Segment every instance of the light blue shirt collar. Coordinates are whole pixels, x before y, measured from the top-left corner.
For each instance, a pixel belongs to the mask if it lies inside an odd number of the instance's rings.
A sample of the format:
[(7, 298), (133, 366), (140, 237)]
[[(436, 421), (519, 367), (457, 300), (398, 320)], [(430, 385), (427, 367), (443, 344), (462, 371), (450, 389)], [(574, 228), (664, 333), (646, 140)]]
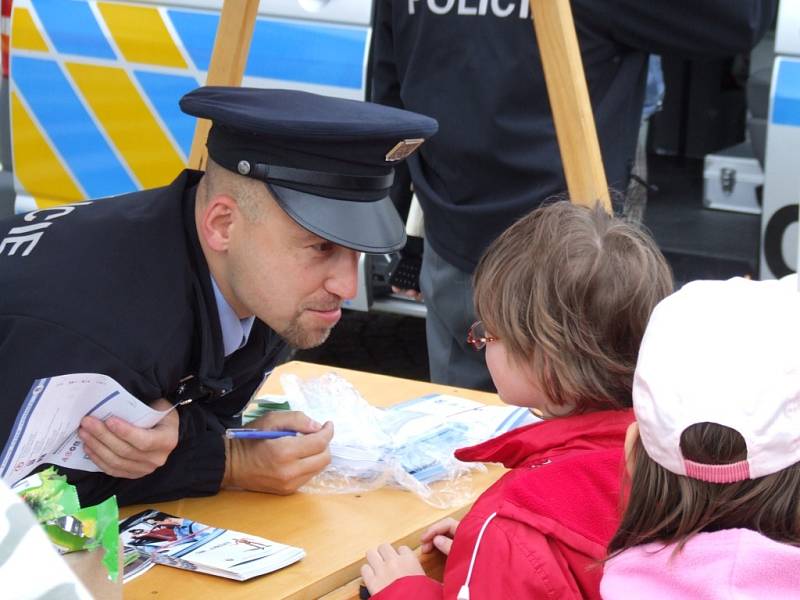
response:
[(211, 276), (212, 286), (217, 306), (223, 341), (224, 355), (226, 357), (230, 355), (242, 347), (247, 343), (254, 321), (253, 316), (244, 319), (240, 319), (222, 294), (213, 276)]

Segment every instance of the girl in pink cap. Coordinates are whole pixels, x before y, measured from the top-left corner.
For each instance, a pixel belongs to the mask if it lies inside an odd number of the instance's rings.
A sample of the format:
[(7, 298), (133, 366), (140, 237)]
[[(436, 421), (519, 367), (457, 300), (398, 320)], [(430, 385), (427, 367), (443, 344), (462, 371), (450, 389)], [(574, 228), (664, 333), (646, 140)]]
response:
[(629, 427), (625, 447), (630, 483), (628, 504), (619, 527), (611, 541), (600, 592), (604, 599), (655, 598), (731, 599), (800, 597), (800, 336), (800, 298), (795, 277), (788, 280), (756, 282), (743, 279), (692, 282), (660, 303), (652, 314), (640, 350), (632, 391), (636, 422)]

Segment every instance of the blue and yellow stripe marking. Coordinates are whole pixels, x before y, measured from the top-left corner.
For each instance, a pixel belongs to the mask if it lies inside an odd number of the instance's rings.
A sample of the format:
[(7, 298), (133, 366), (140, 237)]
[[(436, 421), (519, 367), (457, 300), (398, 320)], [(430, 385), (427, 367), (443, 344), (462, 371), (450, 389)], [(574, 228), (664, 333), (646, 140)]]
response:
[(202, 71), (207, 71), (210, 63), (219, 16), (206, 13), (172, 10), (168, 10), (167, 13), (184, 47), (195, 67)]
[[(194, 134), (196, 121), (179, 110), (178, 98), (202, 83), (210, 61), (219, 19), (218, 13), (90, 0), (15, 0), (12, 27), (12, 139), (17, 179), (39, 206), (118, 194), (168, 183), (185, 165)], [(251, 85), (278, 86), (282, 80), (292, 87), (307, 85), (324, 92), (356, 98), (364, 87), (364, 63), (369, 35), (367, 27), (291, 21), (261, 17), (257, 19), (245, 74)]]
[(192, 77), (159, 73), (136, 70), (135, 76), (140, 85), (181, 149), (185, 158), (189, 156), (196, 124), (196, 120), (180, 110), (177, 100), (201, 84)]
[(16, 85), (59, 153), (65, 160), (83, 188), (92, 199), (127, 192), (137, 188), (135, 184), (121, 165), (92, 118), (83, 105), (57, 63), (50, 60), (17, 56), (12, 58), (12, 68)]
[(69, 73), (95, 116), (137, 179), (140, 187), (151, 188), (168, 184), (185, 167), (185, 162), (176, 150), (137, 91), (125, 70), (119, 68), (78, 63), (66, 63)]
[(15, 175), (26, 189), (36, 189), (37, 193), (47, 198), (58, 199), (84, 199), (84, 195), (80, 191), (73, 178), (67, 171), (59, 158), (53, 151), (49, 143), (44, 137), (16, 93), (12, 92), (10, 97), (11, 105), (11, 124), (16, 133), (14, 149), (15, 155)]
[[(173, 40), (158, 10), (154, 8), (121, 4), (113, 4), (101, 2), (97, 6), (118, 48), (126, 60), (130, 62), (186, 69), (188, 65)], [(147, 35), (141, 34), (147, 31)]]
[(18, 50), (27, 50), (43, 52), (49, 52), (48, 46), (39, 32), (36, 27), (29, 10), (22, 8), (17, 8), (15, 12), (16, 27), (15, 34), (11, 40), (13, 49)]
[[(256, 22), (245, 72), (247, 76), (359, 89), (363, 86), (363, 70), (364, 50), (367, 43), (367, 31), (353, 27), (313, 24), (297, 24), (270, 19), (260, 18)], [(214, 40), (219, 19), (218, 15), (169, 9), (168, 14), (194, 64), (199, 70), (207, 71), (210, 63)]]
[(299, 82), (308, 82), (323, 85), (331, 85), (355, 89), (363, 87), (362, 68), (367, 35), (365, 30), (340, 26), (289, 23), (261, 18), (256, 23), (245, 73), (251, 76)]
[(784, 59), (780, 62), (778, 75), (775, 87), (775, 93), (772, 116), (772, 121), (776, 124), (800, 127), (800, 61)]
[(48, 36), (59, 53), (115, 60), (117, 57), (108, 43), (87, 2), (65, 2), (61, 0), (33, 0), (32, 4)]

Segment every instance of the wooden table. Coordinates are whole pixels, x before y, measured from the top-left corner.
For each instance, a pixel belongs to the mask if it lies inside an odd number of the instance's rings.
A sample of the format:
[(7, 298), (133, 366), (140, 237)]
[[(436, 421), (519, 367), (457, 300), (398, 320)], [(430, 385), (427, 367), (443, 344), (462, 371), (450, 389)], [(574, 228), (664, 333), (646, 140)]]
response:
[[(443, 510), (433, 508), (411, 493), (392, 489), (382, 489), (362, 494), (328, 495), (296, 494), (284, 497), (248, 492), (224, 491), (213, 497), (187, 499), (151, 505), (159, 510), (219, 527), (230, 528), (304, 548), (308, 554), (303, 560), (282, 570), (243, 583), (158, 565), (148, 572), (124, 586), (124, 598), (133, 600), (218, 598), (226, 600), (252, 598), (260, 600), (314, 598), (326, 596), (327, 600), (357, 598), (359, 572), (366, 550), (385, 542), (418, 547), (420, 534), (431, 524), (447, 516), (462, 517), (477, 496), (505, 471), (501, 467), (489, 466), (488, 472), (472, 474), (473, 497), (459, 507)], [(262, 388), (262, 392), (281, 393), (279, 378), (280, 373), (293, 373), (308, 379), (334, 370), (351, 382), (370, 403), (379, 406), (389, 406), (398, 402), (431, 393), (449, 393), (491, 404), (500, 404), (498, 397), (492, 394), (379, 375), (300, 362), (290, 362), (277, 369)], [(121, 513), (125, 517), (145, 509), (147, 505), (122, 508)]]

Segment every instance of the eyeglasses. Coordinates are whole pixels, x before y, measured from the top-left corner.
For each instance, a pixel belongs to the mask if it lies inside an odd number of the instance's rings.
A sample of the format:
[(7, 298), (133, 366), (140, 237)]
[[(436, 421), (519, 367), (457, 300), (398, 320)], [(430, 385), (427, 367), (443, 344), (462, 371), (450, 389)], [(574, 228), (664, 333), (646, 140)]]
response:
[(474, 350), (479, 351), (485, 347), (487, 343), (497, 341), (498, 338), (487, 334), (482, 321), (476, 321), (469, 329), (466, 341), (472, 346)]

